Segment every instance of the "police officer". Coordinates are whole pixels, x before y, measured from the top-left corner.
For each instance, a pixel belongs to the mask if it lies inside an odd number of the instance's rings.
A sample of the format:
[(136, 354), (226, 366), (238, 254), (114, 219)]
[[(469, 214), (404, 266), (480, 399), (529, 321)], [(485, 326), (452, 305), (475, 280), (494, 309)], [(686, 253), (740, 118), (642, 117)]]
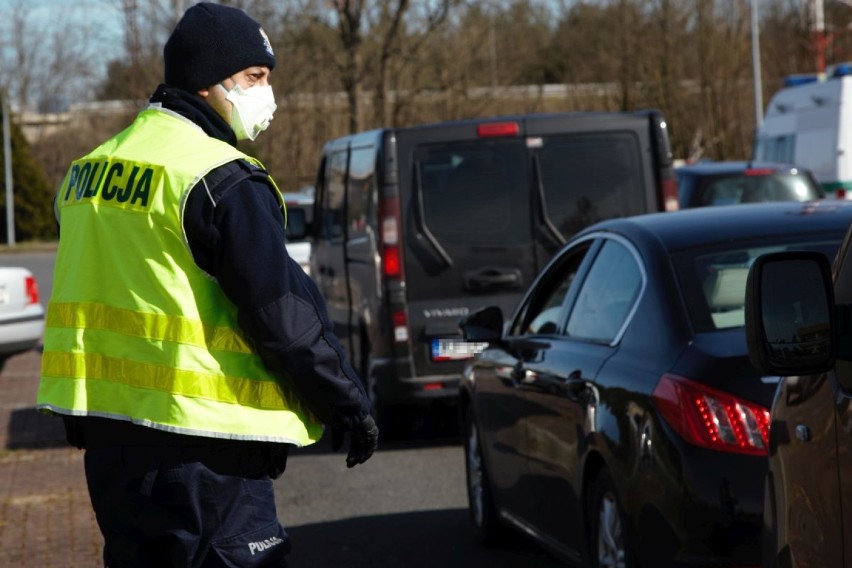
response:
[(132, 125), (71, 165), (55, 201), (60, 233), (51, 300), (49, 306), (37, 408), (63, 416), (70, 443), (85, 449), (85, 468), (91, 500), (104, 540), (104, 564), (109, 567), (284, 566), (290, 543), (276, 516), (272, 480), (283, 473), (289, 448), (315, 443), (328, 425), (335, 450), (348, 432), (348, 467), (370, 459), (379, 438), (365, 390), (334, 335), (322, 299), (314, 283), (288, 255), (285, 246), (285, 208), (278, 188), (258, 161), (236, 149), (237, 140), (252, 140), (267, 127), (276, 107), (268, 78), (276, 62), (269, 40), (257, 22), (238, 9), (202, 2), (186, 10), (164, 47), (165, 79)]

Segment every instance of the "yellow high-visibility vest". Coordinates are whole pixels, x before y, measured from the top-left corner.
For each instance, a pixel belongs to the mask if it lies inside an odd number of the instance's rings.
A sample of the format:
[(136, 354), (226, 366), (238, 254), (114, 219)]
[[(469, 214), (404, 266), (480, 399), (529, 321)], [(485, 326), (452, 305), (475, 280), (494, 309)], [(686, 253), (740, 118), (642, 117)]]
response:
[(183, 209), (189, 190), (214, 168), (239, 158), (259, 162), (205, 133), (190, 121), (158, 107), (143, 110), (129, 127), (70, 166), (55, 202), (61, 229), (52, 292), (47, 311), (37, 408), (58, 414), (115, 418), (162, 430), (198, 436), (307, 445), (319, 439), (323, 428), (292, 391), (269, 373), (237, 325), (236, 310), (215, 281), (194, 263), (183, 229)]

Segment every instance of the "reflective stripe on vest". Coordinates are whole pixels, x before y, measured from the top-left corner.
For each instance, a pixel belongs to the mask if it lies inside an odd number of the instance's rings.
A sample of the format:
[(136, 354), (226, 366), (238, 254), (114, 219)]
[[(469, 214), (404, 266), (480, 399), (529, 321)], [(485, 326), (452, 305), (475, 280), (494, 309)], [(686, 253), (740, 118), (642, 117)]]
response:
[(53, 290), (48, 308), (37, 408), (64, 414), (107, 416), (174, 432), (225, 438), (308, 444), (320, 438), (323, 429), (291, 391), (270, 374), (237, 326), (236, 311), (217, 283), (199, 269), (191, 256), (183, 230), (183, 207), (187, 192), (212, 169), (238, 158), (261, 164), (227, 144), (209, 137), (187, 120), (162, 110), (144, 110), (130, 127), (71, 165), (57, 196), (60, 233)]

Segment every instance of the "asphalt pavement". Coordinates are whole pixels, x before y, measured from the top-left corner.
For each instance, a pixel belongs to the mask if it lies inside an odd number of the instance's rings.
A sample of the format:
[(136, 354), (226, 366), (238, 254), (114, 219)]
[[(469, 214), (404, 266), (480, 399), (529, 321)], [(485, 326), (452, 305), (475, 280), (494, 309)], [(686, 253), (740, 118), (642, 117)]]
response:
[[(421, 444), (388, 444), (367, 463), (351, 470), (345, 468), (343, 452), (329, 453), (322, 441), (311, 449), (295, 452), (284, 476), (275, 482), (279, 516), (293, 539), (292, 568), (433, 568), (550, 568), (558, 565), (539, 549), (514, 540), (494, 549), (483, 549), (473, 542), (467, 520), (461, 451), (459, 445), (426, 441)], [(60, 419), (36, 413), (35, 408), (41, 353), (33, 351), (10, 358), (0, 373), (0, 568), (102, 567), (101, 550), (103, 541), (91, 509), (83, 469), (83, 452), (67, 445)]]
[[(331, 453), (327, 439), (291, 455), (286, 474), (275, 483), (279, 517), (293, 540), (292, 568), (548, 568), (559, 566), (539, 548), (512, 539), (491, 550), (475, 545), (468, 525), (463, 456), (457, 433), (453, 436), (394, 442), (383, 438), (379, 451), (369, 462), (350, 470), (345, 467), (345, 452)], [(83, 452), (67, 446), (60, 420), (34, 411), (41, 354), (35, 351), (11, 357), (0, 372), (0, 568), (59, 567), (104, 567), (101, 558), (102, 539), (89, 502), (83, 470)], [(0, 264), (27, 266), (37, 275), (44, 305), (50, 298), (54, 252), (49, 246), (32, 250), (22, 246), (10, 251), (0, 245)]]

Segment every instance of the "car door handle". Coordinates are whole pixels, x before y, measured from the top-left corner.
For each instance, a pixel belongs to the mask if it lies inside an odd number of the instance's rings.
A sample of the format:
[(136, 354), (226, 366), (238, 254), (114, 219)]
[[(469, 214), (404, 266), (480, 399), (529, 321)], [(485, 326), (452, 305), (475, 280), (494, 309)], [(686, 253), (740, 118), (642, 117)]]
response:
[(585, 389), (587, 385), (586, 380), (582, 377), (582, 373), (580, 369), (573, 370), (564, 381), (566, 388), (571, 392), (576, 394)]

